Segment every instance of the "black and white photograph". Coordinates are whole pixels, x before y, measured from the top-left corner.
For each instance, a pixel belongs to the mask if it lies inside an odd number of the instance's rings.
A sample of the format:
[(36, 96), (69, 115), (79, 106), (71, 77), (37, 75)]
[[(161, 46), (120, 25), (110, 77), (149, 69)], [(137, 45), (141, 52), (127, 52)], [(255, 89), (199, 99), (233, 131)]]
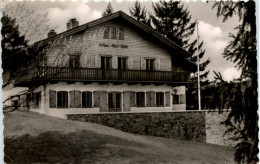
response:
[(258, 152), (258, 103), (257, 42), (259, 11), (259, 2), (252, 0), (221, 1), (209, 0), (185, 1), (165, 0), (108, 0), (56, 1), (50, 0), (14, 1), (4, 0), (0, 3), (1, 10), (2, 94), (3, 146), (2, 163), (9, 164), (255, 164), (259, 163)]

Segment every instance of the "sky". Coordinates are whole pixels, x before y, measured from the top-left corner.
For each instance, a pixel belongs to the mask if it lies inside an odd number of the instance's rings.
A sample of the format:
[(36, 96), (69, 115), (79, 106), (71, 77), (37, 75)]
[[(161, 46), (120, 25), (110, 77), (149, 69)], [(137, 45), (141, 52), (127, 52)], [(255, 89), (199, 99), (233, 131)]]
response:
[[(221, 17), (217, 19), (216, 13), (216, 9), (212, 9), (213, 2), (205, 3), (201, 1), (191, 1), (189, 2), (181, 2), (189, 9), (193, 21), (198, 19), (199, 23), (199, 31), (200, 41), (204, 41), (204, 49), (206, 49), (206, 53), (202, 61), (210, 58), (211, 62), (208, 66), (208, 71), (210, 69), (209, 80), (214, 80), (214, 75), (213, 71), (220, 72), (225, 80), (229, 81), (240, 76), (241, 72), (235, 68), (235, 64), (223, 58), (222, 54), (226, 46), (230, 40), (228, 36), (229, 33), (235, 33), (234, 28), (236, 26), (239, 24), (239, 19), (235, 16), (225, 22), (223, 22)], [(74, 18), (78, 20), (80, 25), (96, 19), (102, 17), (102, 14), (106, 7), (108, 3), (107, 1), (76, 1), (65, 1), (64, 2), (58, 1), (51, 2), (49, 1), (27, 2), (26, 1), (25, 6), (32, 10), (36, 13), (48, 13), (47, 17), (49, 20), (48, 24), (58, 33), (62, 32), (66, 30), (66, 24), (69, 19)], [(127, 1), (123, 0), (119, 1), (112, 0), (111, 4), (115, 12), (120, 10), (130, 15), (129, 11), (129, 7), (133, 6), (134, 1)], [(152, 1), (148, 0), (146, 1), (141, 1), (141, 5), (145, 7), (148, 11), (152, 11)], [(15, 6), (17, 2), (9, 2), (14, 6)], [(196, 34), (192, 37), (195, 38)]]

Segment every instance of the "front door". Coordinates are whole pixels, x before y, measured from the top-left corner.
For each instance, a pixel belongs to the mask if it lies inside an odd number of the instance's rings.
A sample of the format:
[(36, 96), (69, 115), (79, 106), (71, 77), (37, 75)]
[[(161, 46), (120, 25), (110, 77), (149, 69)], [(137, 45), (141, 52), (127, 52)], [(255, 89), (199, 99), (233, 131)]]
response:
[(123, 106), (124, 112), (130, 112), (131, 111), (130, 106), (130, 100), (131, 102), (130, 97), (130, 91), (127, 91), (123, 93)]

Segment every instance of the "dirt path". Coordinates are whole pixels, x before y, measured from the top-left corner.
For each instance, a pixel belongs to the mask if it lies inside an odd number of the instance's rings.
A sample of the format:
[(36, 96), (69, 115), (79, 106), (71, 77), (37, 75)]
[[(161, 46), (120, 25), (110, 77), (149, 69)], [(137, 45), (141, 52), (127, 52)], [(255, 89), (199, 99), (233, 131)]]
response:
[[(84, 130), (90, 131), (96, 134), (97, 139), (100, 135), (107, 136), (102, 139), (106, 141), (104, 144), (106, 148), (97, 151), (97, 152), (92, 158), (99, 158), (102, 160), (96, 160), (102, 163), (145, 163), (162, 163), (187, 164), (191, 163), (194, 164), (233, 164), (233, 151), (231, 148), (220, 146), (190, 141), (186, 141), (156, 137), (148, 136), (144, 136), (126, 133), (116, 129), (91, 123), (82, 122), (66, 120), (29, 112), (14, 112), (12, 113), (5, 114), (4, 123), (5, 127), (4, 134), (5, 138), (17, 138), (28, 133), (33, 136), (37, 136), (43, 133), (51, 131), (56, 131), (65, 135), (74, 133), (77, 135)], [(109, 137), (118, 138), (118, 142), (113, 140), (107, 140)], [(116, 154), (113, 152), (119, 152)]]

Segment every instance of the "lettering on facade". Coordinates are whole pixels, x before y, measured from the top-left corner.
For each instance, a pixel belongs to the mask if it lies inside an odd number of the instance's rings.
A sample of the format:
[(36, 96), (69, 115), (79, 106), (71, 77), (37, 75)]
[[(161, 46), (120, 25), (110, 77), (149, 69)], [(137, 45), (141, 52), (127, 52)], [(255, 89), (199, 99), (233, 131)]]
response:
[(120, 44), (109, 44), (111, 45), (104, 43), (99, 43), (99, 46), (102, 47), (107, 47), (120, 48), (128, 48), (128, 45)]

